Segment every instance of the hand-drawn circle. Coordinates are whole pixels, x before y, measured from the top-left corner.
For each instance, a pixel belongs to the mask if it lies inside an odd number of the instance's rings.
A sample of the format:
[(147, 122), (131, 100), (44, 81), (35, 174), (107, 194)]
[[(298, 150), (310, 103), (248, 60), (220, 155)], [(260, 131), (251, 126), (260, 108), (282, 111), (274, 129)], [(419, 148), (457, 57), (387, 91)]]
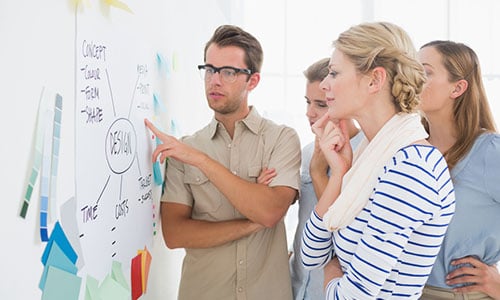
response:
[(114, 174), (121, 174), (127, 171), (131, 166), (135, 158), (136, 154), (137, 141), (135, 129), (132, 123), (128, 119), (122, 118), (117, 118), (111, 125), (106, 135), (105, 144), (106, 159), (109, 167)]

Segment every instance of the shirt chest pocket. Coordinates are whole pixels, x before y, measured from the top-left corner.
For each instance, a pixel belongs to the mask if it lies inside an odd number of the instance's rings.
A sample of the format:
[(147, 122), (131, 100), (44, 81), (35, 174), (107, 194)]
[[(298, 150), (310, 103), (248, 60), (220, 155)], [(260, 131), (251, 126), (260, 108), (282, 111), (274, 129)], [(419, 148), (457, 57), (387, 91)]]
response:
[(262, 168), (260, 165), (255, 165), (257, 166), (249, 166), (247, 174), (248, 174), (248, 177), (249, 181), (257, 183), (257, 179), (261, 172)]
[(247, 172), (242, 174), (247, 176), (246, 180), (248, 180), (251, 182), (257, 183), (257, 178), (262, 173), (263, 167), (268, 165), (269, 159), (265, 160), (265, 147), (263, 142), (263, 138), (260, 138), (257, 144), (256, 142), (257, 147), (250, 153), (254, 153), (249, 161), (246, 162), (248, 167)]
[(217, 212), (222, 205), (222, 198), (223, 196), (217, 189), (201, 171), (197, 168), (190, 166), (186, 166), (183, 180), (186, 185), (188, 185), (191, 190), (194, 201), (193, 202), (193, 215), (202, 214), (213, 214)]

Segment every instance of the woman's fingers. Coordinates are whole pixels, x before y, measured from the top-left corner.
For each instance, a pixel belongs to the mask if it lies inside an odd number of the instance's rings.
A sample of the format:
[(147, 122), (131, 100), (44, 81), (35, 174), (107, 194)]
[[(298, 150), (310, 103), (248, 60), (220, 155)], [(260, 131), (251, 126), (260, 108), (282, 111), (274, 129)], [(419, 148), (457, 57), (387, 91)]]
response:
[(325, 126), (323, 131), (323, 135), (321, 139), (324, 148), (333, 150), (337, 152), (341, 150), (343, 147), (345, 143), (345, 138), (342, 132), (340, 127), (332, 121), (328, 121), (328, 122)]
[(316, 136), (320, 138), (322, 137), (324, 128), (328, 121), (328, 114), (325, 113), (325, 114), (314, 123), (312, 127), (312, 130)]
[(452, 261), (451, 264), (454, 265), (469, 264), (477, 268), (485, 265), (485, 264), (476, 258), (472, 256), (468, 256), (458, 259)]

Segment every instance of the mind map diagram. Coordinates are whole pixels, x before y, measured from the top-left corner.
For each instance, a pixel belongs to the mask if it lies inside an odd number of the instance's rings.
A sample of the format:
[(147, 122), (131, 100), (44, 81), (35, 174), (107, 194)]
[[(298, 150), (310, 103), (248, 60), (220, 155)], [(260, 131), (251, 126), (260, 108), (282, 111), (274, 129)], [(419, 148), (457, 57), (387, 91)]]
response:
[(83, 18), (77, 25), (77, 37), (75, 43), (75, 161), (75, 182), (79, 236), (86, 273), (100, 280), (109, 272), (113, 260), (119, 261), (125, 266), (130, 265), (130, 259), (136, 255), (138, 250), (152, 245), (153, 185), (151, 157), (154, 141), (144, 125), (144, 118), (151, 118), (153, 114), (152, 79), (148, 51), (142, 51), (139, 43), (128, 35), (118, 35), (116, 31), (96, 30)]

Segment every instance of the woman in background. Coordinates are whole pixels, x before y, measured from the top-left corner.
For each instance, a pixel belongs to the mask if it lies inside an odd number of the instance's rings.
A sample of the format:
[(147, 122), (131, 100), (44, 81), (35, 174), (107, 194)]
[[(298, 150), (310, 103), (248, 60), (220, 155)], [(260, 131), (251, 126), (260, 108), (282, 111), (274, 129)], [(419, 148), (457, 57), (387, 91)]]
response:
[[(305, 224), (312, 212), (328, 181), (329, 166), (324, 157), (319, 146), (318, 139), (308, 144), (302, 150), (302, 155), (301, 178), (298, 218), (298, 222), (293, 242), (293, 251), (290, 261), (290, 265), (293, 294), (295, 300), (324, 300), (323, 282), (324, 282), (323, 270), (306, 270), (302, 264), (300, 252), (303, 229)], [(324, 58), (308, 67), (304, 73), (307, 80), (306, 87), (306, 97), (307, 108), (306, 115), (311, 126), (321, 117), (328, 112), (328, 107), (324, 92), (320, 87), (320, 83), (328, 74), (328, 70), (329, 58)], [(363, 137), (362, 133), (355, 125), (352, 119), (346, 121), (348, 136), (352, 148), (355, 149)]]
[(500, 135), (496, 133), (495, 125), (482, 82), (479, 61), (474, 51), (466, 45), (449, 41), (433, 41), (423, 46), (418, 53), (427, 75), (427, 81), (422, 94), (421, 110), (425, 113), (425, 120), (429, 133), (428, 141), (443, 153), (450, 169), (456, 196), (456, 210), (427, 283), (422, 299), (500, 299), (500, 276), (496, 265), (500, 259)]
[[(325, 300), (325, 295), (323, 289), (324, 278), (322, 269), (305, 269), (302, 263), (300, 252), (303, 229), (305, 224), (312, 212), (328, 181), (329, 171), (329, 166), (319, 146), (319, 142), (316, 138), (315, 141), (311, 142), (302, 148), (301, 172), (300, 196), (297, 202), (299, 206), (297, 218), (297, 225), (293, 241), (293, 248), (290, 259), (290, 266), (293, 296), (293, 300)], [(317, 61), (309, 66), (303, 73), (306, 78), (305, 98), (307, 106), (306, 114), (310, 127), (320, 118), (328, 112), (328, 107), (325, 92), (320, 88), (321, 81), (328, 75), (329, 57)], [(345, 120), (351, 146), (354, 150), (363, 138), (363, 134), (352, 120)], [(275, 169), (264, 168), (256, 182), (268, 185), (276, 175)]]

